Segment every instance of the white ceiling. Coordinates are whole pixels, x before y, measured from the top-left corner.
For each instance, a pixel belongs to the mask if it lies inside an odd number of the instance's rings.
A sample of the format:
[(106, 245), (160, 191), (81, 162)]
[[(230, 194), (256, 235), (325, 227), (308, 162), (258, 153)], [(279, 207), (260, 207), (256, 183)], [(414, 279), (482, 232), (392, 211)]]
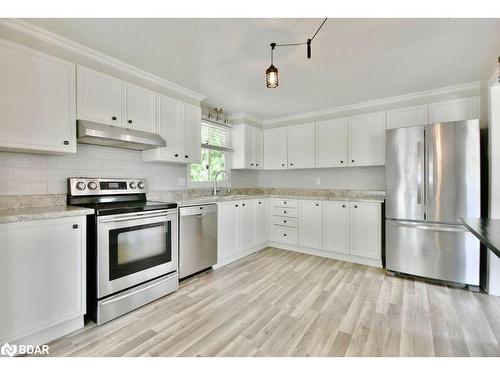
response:
[(307, 61), (304, 47), (282, 47), (275, 50), (275, 63), (280, 73), (280, 86), (274, 90), (265, 88), (265, 70), (269, 65), (269, 43), (301, 42), (312, 36), (322, 19), (28, 19), (27, 21), (197, 92), (206, 95), (208, 104), (219, 106), (232, 113), (245, 112), (264, 119), (268, 119), (430, 89), (481, 80), (488, 78), (500, 52), (500, 19), (329, 19), (313, 42), (312, 59)]

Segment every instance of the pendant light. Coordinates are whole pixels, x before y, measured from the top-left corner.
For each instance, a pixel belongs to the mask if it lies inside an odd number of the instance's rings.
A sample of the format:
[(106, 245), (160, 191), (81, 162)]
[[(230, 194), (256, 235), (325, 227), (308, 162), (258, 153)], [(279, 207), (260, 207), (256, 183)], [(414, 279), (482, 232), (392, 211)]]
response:
[(275, 88), (279, 85), (278, 69), (273, 65), (273, 61), (274, 49), (276, 47), (276, 43), (271, 43), (271, 63), (270, 67), (266, 70), (266, 84), (267, 88)]
[(276, 88), (279, 84), (278, 69), (274, 65), (274, 51), (275, 47), (290, 46), (306, 45), (306, 55), (309, 60), (312, 54), (311, 49), (311, 44), (313, 40), (325, 23), (328, 18), (325, 18), (313, 36), (304, 43), (298, 43), (278, 44), (274, 43), (274, 42), (270, 44), (271, 48), (271, 65), (267, 68), (266, 73), (266, 88)]

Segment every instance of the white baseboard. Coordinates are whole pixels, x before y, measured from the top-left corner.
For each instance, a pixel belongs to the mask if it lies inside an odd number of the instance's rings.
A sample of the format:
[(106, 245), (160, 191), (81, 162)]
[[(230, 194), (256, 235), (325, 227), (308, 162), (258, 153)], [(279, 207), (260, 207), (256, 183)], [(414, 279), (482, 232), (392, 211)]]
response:
[(320, 249), (309, 248), (291, 245), (270, 241), (263, 243), (255, 246), (249, 249), (237, 253), (219, 260), (217, 264), (212, 267), (216, 269), (236, 261), (242, 258), (252, 254), (267, 247), (271, 247), (312, 255), (343, 261), (371, 266), (379, 268), (382, 268), (382, 264), (381, 259), (376, 259), (363, 257)]
[[(84, 327), (84, 319), (82, 315), (64, 321), (57, 324), (33, 333), (27, 335), (22, 337), (16, 338), (12, 340), (7, 340), (10, 344), (14, 344), (19, 345), (19, 344), (32, 345), (40, 345), (45, 344), (58, 338), (78, 330)], [(50, 347), (49, 352), (50, 354)]]
[(382, 263), (380, 259), (376, 259), (363, 257), (347, 254), (340, 253), (332, 251), (320, 249), (309, 248), (291, 245), (274, 242), (270, 241), (267, 246), (281, 249), (291, 251), (313, 255), (343, 261), (371, 266), (375, 267), (382, 268)]
[(224, 258), (218, 260), (217, 264), (211, 268), (216, 269), (236, 261), (242, 258), (252, 254), (268, 246), (268, 242), (265, 242), (245, 250)]

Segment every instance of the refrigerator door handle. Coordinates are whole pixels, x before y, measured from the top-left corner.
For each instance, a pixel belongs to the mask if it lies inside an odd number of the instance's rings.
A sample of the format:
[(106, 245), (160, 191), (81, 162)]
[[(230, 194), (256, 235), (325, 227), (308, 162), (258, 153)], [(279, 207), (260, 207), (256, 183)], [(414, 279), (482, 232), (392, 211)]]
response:
[(392, 225), (399, 227), (404, 227), (425, 230), (441, 231), (456, 232), (469, 232), (464, 226), (460, 225), (438, 224), (425, 224), (417, 223), (397, 222), (391, 222)]
[(423, 165), (422, 156), (422, 142), (417, 142), (417, 204), (421, 205), (422, 203), (422, 177), (423, 173), (422, 169)]

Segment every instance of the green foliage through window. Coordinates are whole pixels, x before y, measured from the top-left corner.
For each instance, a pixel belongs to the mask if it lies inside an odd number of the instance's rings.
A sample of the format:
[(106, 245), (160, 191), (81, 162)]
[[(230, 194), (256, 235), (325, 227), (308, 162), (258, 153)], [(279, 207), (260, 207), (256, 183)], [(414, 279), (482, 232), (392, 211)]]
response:
[(202, 147), (201, 152), (201, 164), (190, 164), (190, 180), (193, 182), (210, 182), (214, 181), (215, 175), (218, 172), (226, 169), (226, 152), (207, 149)]

